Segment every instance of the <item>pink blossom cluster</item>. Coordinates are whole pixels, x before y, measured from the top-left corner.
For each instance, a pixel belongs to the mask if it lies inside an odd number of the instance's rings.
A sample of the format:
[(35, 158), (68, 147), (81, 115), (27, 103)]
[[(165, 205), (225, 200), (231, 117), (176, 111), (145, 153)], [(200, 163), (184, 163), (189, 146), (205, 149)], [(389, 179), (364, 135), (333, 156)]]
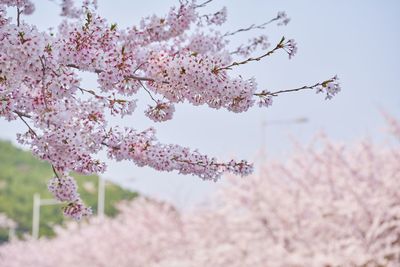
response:
[[(184, 48), (190, 51), (195, 51), (199, 54), (215, 54), (219, 51), (226, 49), (228, 42), (222, 36), (218, 31), (213, 31), (209, 33), (197, 32), (193, 34), (188, 37), (188, 44), (184, 44)], [(223, 56), (229, 58), (227, 51)]]
[(341, 89), (339, 84), (339, 80), (337, 76), (334, 76), (333, 78), (323, 83), (317, 87), (316, 88), (316, 92), (319, 93), (325, 93), (326, 95), (326, 99), (330, 99), (334, 97), (333, 96), (340, 92)]
[(263, 90), (261, 93), (261, 95), (258, 102), (259, 107), (268, 107), (272, 105), (273, 101), (273, 95), (271, 95), (271, 93), (266, 90)]
[(182, 2), (179, 8), (172, 7), (169, 12), (165, 17), (161, 17), (156, 15), (149, 16), (142, 19), (138, 30), (136, 26), (128, 30), (128, 36), (135, 44), (137, 40), (138, 41), (145, 45), (155, 42), (166, 41), (172, 38), (177, 37), (185, 33), (185, 31), (189, 29), (191, 24), (198, 19), (198, 14), (196, 13), (196, 9), (195, 2), (186, 1), (185, 3)]
[(70, 217), (74, 219), (79, 221), (82, 217), (88, 216), (92, 215), (92, 210), (90, 207), (86, 207), (85, 205), (80, 198), (72, 202), (70, 202), (64, 207), (63, 208), (63, 214), (68, 217)]
[(197, 150), (192, 151), (188, 148), (170, 144), (170, 145), (158, 143), (155, 134), (155, 130), (151, 128), (139, 133), (131, 129), (127, 128), (123, 130), (115, 129), (108, 134), (107, 138), (103, 142), (108, 148), (108, 156), (118, 161), (123, 160), (132, 160), (139, 166), (149, 166), (161, 171), (171, 171), (176, 170), (182, 174), (190, 174), (198, 176), (203, 179), (212, 180), (218, 180), (224, 172), (229, 172), (241, 175), (247, 175), (252, 172), (253, 166), (244, 160), (236, 162), (232, 160), (227, 163), (218, 162), (216, 158), (211, 158), (198, 152)]
[(18, 10), (18, 14), (20, 12), (26, 15), (32, 14), (34, 12), (35, 8), (34, 4), (29, 0), (0, 0), (0, 5), (4, 5), (10, 7), (16, 7), (22, 10)]
[(151, 119), (156, 122), (160, 122), (172, 119), (173, 114), (175, 110), (174, 105), (171, 104), (167, 102), (164, 102), (158, 101), (156, 105), (153, 107), (154, 106), (149, 106), (149, 107), (146, 111), (146, 115)]
[(224, 6), (221, 10), (209, 16), (206, 16), (206, 18), (208, 25), (212, 25), (213, 24), (217, 25), (221, 25), (226, 22), (227, 18), (227, 8), (225, 7)]
[(82, 4), (82, 8), (78, 8), (74, 6), (74, 1), (72, 0), (62, 0), (60, 6), (61, 4), (61, 14), (59, 15), (71, 18), (78, 18), (82, 15), (85, 8), (97, 8), (97, 0), (84, 0)]
[(398, 144), (391, 146), (362, 141), (348, 146), (330, 141), (321, 135), (308, 146), (297, 146), (290, 157), (281, 161), (266, 161), (258, 173), (243, 179), (228, 177), (228, 182), (221, 186), (213, 201), (189, 211), (183, 212), (166, 203), (143, 197), (121, 204), (120, 213), (116, 218), (90, 218), (88, 222), (80, 224), (72, 222), (67, 229), (59, 228), (55, 239), (42, 239), (34, 241), (16, 241), (0, 247), (0, 265), (12, 267), (33, 266), (148, 266), (153, 267), (170, 266), (201, 267), (205, 266), (260, 267), (321, 267), (325, 266), (374, 267), (378, 266), (397, 267), (400, 263), (400, 197), (398, 190), (400, 183), (400, 152)]
[(181, 54), (172, 56), (164, 53), (158, 53), (149, 58), (150, 66), (146, 73), (160, 83), (151, 84), (149, 87), (158, 92), (162, 93), (166, 98), (172, 102), (181, 102), (185, 100), (194, 105), (199, 105), (206, 104), (212, 108), (219, 108), (223, 107), (231, 111), (238, 112), (243, 112), (250, 108), (254, 103), (254, 99), (253, 95), (256, 90), (256, 83), (254, 79), (245, 80), (241, 78), (229, 78), (225, 70), (218, 69), (226, 65), (226, 58), (213, 58), (207, 55), (195, 54), (190, 51), (184, 51)]
[(249, 40), (247, 45), (242, 45), (239, 47), (233, 52), (230, 54), (235, 54), (240, 55), (244, 57), (246, 57), (250, 56), (253, 52), (259, 48), (263, 50), (265, 50), (270, 47), (270, 43), (268, 41), (268, 36), (264, 35), (260, 35), (259, 37), (256, 37)]
[(63, 16), (73, 18), (79, 18), (81, 14), (81, 10), (73, 6), (73, 0), (62, 0), (61, 5), (62, 10), (60, 15)]
[[(132, 160), (140, 166), (150, 166), (158, 170), (170, 171), (175, 170), (184, 174), (193, 174), (205, 179), (218, 179), (225, 171), (248, 175), (253, 167), (245, 161), (229, 161), (224, 163), (193, 150), (176, 145), (159, 144), (154, 137), (141, 134), (134, 129), (124, 131), (108, 126), (107, 114), (123, 117), (132, 115), (139, 102), (134, 97), (141, 90), (145, 90), (156, 104), (145, 111), (148, 117), (157, 122), (171, 120), (178, 103), (187, 102), (195, 105), (205, 105), (217, 109), (221, 108), (235, 112), (245, 112), (259, 101), (268, 107), (279, 93), (266, 95), (263, 89), (259, 94), (255, 78), (232, 75), (231, 70), (245, 64), (258, 61), (279, 51), (288, 53), (291, 58), (297, 50), (295, 41), (282, 38), (275, 48), (256, 57), (252, 55), (241, 62), (230, 52), (229, 43), (236, 35), (244, 31), (264, 29), (267, 24), (275, 22), (286, 24), (287, 18), (284, 13), (261, 25), (238, 30), (223, 35), (216, 29), (227, 19), (227, 8), (209, 15), (202, 15), (202, 10), (210, 1), (199, 4), (194, 1), (181, 1), (178, 7), (172, 7), (165, 16), (153, 15), (142, 19), (140, 25), (123, 28), (109, 22), (98, 13), (96, 1), (84, 0), (79, 7), (69, 0), (61, 0), (61, 13), (64, 19), (56, 30), (42, 31), (25, 20), (26, 15), (35, 11), (32, 2), (27, 0), (0, 0), (0, 116), (10, 121), (18, 120), (26, 126), (27, 131), (18, 135), (18, 141), (29, 146), (36, 156), (51, 163), (56, 174), (68, 175), (70, 171), (86, 174), (103, 172), (106, 168), (105, 163), (98, 160), (95, 155), (106, 149), (110, 157), (122, 160)], [(98, 88), (84, 88), (81, 84), (82, 72), (88, 72), (97, 76)], [(341, 89), (336, 81), (321, 85), (329, 98)], [(253, 40), (264, 51), (268, 46), (264, 36)], [(13, 18), (6, 11), (17, 8), (17, 16)], [(69, 211), (79, 210), (80, 205), (76, 204)]]
[(77, 188), (78, 190), (77, 184), (74, 178), (70, 176), (66, 176), (64, 177), (54, 177), (49, 181), (48, 186), (49, 191), (50, 191), (57, 200), (62, 201), (67, 201), (71, 202), (74, 201), (79, 198), (79, 193), (78, 195)]
[[(319, 144), (308, 148), (298, 147), (296, 153), (284, 163), (276, 162), (267, 162), (258, 173), (245, 181), (230, 179), (233, 185), (226, 188), (220, 195), (221, 207), (217, 214), (224, 219), (216, 220), (215, 227), (208, 227), (209, 241), (204, 241), (204, 253), (218, 262), (218, 252), (212, 249), (215, 245), (224, 246), (230, 256), (219, 266), (224, 266), (232, 261), (241, 262), (242, 266), (262, 266), (267, 261), (269, 266), (398, 266), (400, 262), (400, 199), (396, 191), (399, 185), (399, 162), (400, 156), (398, 146), (387, 148), (365, 142), (348, 147), (330, 142), (325, 139), (320, 140), (323, 144), (321, 149)], [(227, 227), (228, 221), (231, 229), (228, 234), (220, 239), (212, 238)], [(210, 215), (198, 224), (209, 222), (214, 215)], [(238, 248), (242, 249), (243, 255), (235, 255)]]
[(67, 202), (66, 206), (62, 208), (64, 215), (75, 219), (80, 220), (83, 216), (87, 216), (92, 214), (91, 208), (86, 207), (83, 203), (77, 190), (78, 190), (77, 184), (74, 178), (70, 176), (66, 175), (61, 177), (57, 176), (49, 180), (48, 187), (49, 191), (53, 194), (54, 198), (62, 202)]
[[(21, 141), (31, 145), (33, 153), (43, 159), (52, 163), (56, 170), (64, 173), (70, 171), (74, 171), (85, 174), (103, 172), (106, 165), (92, 156), (102, 148), (101, 142), (104, 138), (104, 130), (99, 123), (105, 120), (104, 115), (101, 109), (101, 102), (83, 101), (78, 102), (60, 102), (53, 106), (54, 110), (48, 111), (40, 117), (36, 119), (36, 126), (42, 128), (42, 134), (34, 132), (34, 135), (25, 136), (21, 136)], [(80, 114), (80, 121), (71, 116), (71, 111)]]
[(289, 55), (289, 59), (290, 59), (296, 54), (298, 49), (297, 48), (297, 44), (294, 39), (290, 39), (284, 44), (283, 48), (287, 53)]
[(280, 26), (285, 26), (290, 22), (290, 18), (287, 16), (286, 12), (282, 11), (280, 11), (277, 16), (276, 19), (278, 21), (277, 25)]

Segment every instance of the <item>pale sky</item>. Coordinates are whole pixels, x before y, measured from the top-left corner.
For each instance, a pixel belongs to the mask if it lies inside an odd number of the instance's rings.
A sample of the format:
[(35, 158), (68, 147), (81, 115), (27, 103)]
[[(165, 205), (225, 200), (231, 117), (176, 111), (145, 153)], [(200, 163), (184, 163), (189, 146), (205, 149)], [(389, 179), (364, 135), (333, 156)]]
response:
[[(329, 1), (325, 0), (277, 0), (271, 1), (251, 0), (241, 1), (215, 0), (203, 11), (210, 13), (224, 6), (228, 7), (228, 23), (221, 28), (222, 32), (248, 26), (253, 23), (260, 24), (274, 17), (278, 11), (285, 11), (292, 20), (286, 28), (272, 25), (263, 31), (254, 31), (255, 35), (263, 33), (268, 34), (272, 43), (277, 43), (282, 35), (295, 39), (298, 44), (298, 53), (291, 61), (284, 53), (279, 53), (263, 61), (237, 68), (235, 72), (247, 78), (255, 77), (261, 89), (277, 90), (293, 88), (318, 82), (337, 74), (341, 80), (342, 92), (331, 101), (325, 101), (323, 95), (317, 95), (310, 91), (283, 95), (274, 99), (273, 107), (261, 109), (257, 107), (246, 113), (239, 114), (182, 104), (176, 106), (174, 120), (156, 125), (159, 140), (166, 143), (176, 143), (198, 149), (202, 152), (226, 161), (232, 158), (254, 160), (264, 139), (268, 158), (285, 158), (289, 152), (291, 143), (289, 136), (297, 138), (301, 142), (307, 143), (318, 131), (323, 131), (334, 140), (349, 142), (366, 136), (378, 141), (384, 138), (384, 122), (379, 112), (380, 107), (400, 119), (400, 29), (400, 1), (346, 0)], [(108, 162), (109, 168), (103, 177), (130, 188), (163, 199), (170, 200), (182, 208), (190, 207), (194, 203), (204, 200), (221, 183), (205, 182), (194, 176), (184, 176), (173, 173), (160, 173), (148, 168), (138, 168), (131, 162), (116, 163)], [(153, 14), (166, 14), (170, 6), (179, 1), (162, 0), (132, 1), (115, 0), (111, 1), (99, 0), (99, 12), (111, 22), (116, 22), (121, 27), (137, 24), (142, 16)], [(26, 19), (43, 29), (57, 26), (59, 10), (55, 3), (41, 0), (36, 2), (36, 13)], [(140, 129), (155, 125), (142, 114), (149, 98), (139, 93), (138, 109), (132, 117), (116, 123)], [(15, 133), (25, 131), (24, 125), (18, 121), (11, 124), (0, 118), (0, 138), (16, 142)], [(288, 120), (299, 117), (309, 118), (309, 123), (296, 125), (291, 124), (267, 125), (266, 134), (262, 136), (261, 121)], [(252, 34), (243, 34), (233, 38), (233, 46), (246, 41)], [(85, 76), (84, 84), (90, 87), (96, 86), (94, 76)]]

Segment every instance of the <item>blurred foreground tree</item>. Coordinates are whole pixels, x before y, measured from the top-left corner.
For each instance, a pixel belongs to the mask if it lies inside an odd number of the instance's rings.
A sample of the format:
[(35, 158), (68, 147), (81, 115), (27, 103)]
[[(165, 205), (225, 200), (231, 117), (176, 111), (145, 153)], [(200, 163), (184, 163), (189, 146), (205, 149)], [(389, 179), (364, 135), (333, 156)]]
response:
[[(299, 147), (286, 162), (266, 162), (259, 174), (241, 180), (232, 178), (221, 190), (210, 206), (200, 207), (189, 213), (181, 213), (170, 205), (141, 197), (137, 200), (121, 205), (121, 213), (117, 218), (101, 220), (94, 218), (89, 223), (80, 225), (74, 222), (66, 229), (59, 229), (59, 236), (53, 240), (15, 242), (0, 248), (0, 264), (7, 266), (146, 266), (201, 267), (205, 266), (256, 267), (343, 267), (347, 266), (368, 267), (395, 267), (400, 265), (400, 151), (399, 146), (378, 145), (366, 140), (348, 147), (330, 142), (324, 137), (319, 137), (318, 142), (308, 147)], [(397, 120), (391, 120), (392, 129), (400, 129)]]

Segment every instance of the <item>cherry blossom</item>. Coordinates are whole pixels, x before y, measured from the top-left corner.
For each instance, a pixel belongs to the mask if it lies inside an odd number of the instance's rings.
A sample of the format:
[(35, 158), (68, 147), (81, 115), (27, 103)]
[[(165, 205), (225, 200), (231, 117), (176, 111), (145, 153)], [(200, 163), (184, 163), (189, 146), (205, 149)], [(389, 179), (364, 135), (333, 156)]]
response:
[(149, 110), (146, 110), (146, 115), (151, 119), (156, 122), (159, 122), (172, 119), (173, 113), (175, 110), (174, 106), (166, 102), (165, 103), (158, 101), (155, 107), (149, 106)]
[(80, 196), (77, 192), (77, 184), (73, 177), (69, 176), (65, 176), (67, 177), (55, 177), (50, 180), (48, 184), (49, 191), (53, 194), (56, 199), (62, 201), (74, 201)]
[(261, 36), (253, 38), (249, 40), (248, 41), (248, 45), (243, 45), (237, 48), (235, 51), (231, 52), (231, 54), (235, 54), (240, 55), (244, 57), (246, 57), (250, 56), (252, 52), (253, 52), (258, 48), (260, 47), (263, 50), (265, 50), (270, 47), (270, 43), (268, 41), (268, 37), (265, 35), (261, 35)]
[(121, 203), (119, 215), (115, 218), (92, 217), (81, 223), (72, 222), (65, 228), (57, 227), (57, 237), (52, 239), (26, 240), (16, 240), (0, 247), (0, 265), (13, 267), (30, 266), (148, 266), (152, 267), (171, 266), (199, 267), (206, 266), (299, 267), (346, 266), (353, 267), (380, 266), (397, 267), (400, 262), (400, 197), (398, 190), (400, 183), (400, 154), (399, 145), (375, 144), (370, 141), (363, 141), (345, 145), (330, 141), (324, 135), (316, 137), (309, 146), (296, 146), (290, 157), (279, 161), (266, 160), (257, 173), (242, 179), (228, 175), (226, 184), (221, 184), (218, 192), (209, 202), (182, 212), (168, 203), (141, 196), (132, 201)]
[[(217, 180), (225, 171), (248, 176), (253, 166), (245, 160), (223, 162), (202, 154), (196, 150), (172, 144), (162, 144), (158, 142), (153, 130), (120, 129), (108, 126), (107, 115), (123, 117), (132, 115), (141, 100), (134, 97), (141, 91), (145, 91), (155, 103), (144, 112), (154, 122), (163, 122), (173, 119), (173, 114), (179, 103), (189, 103), (195, 106), (204, 105), (214, 109), (223, 109), (237, 113), (247, 111), (257, 103), (261, 106), (270, 106), (273, 98), (284, 92), (292, 92), (311, 88), (307, 86), (288, 90), (268, 91), (258, 85), (255, 78), (232, 74), (232, 70), (246, 64), (254, 63), (279, 52), (287, 53), (291, 59), (298, 50), (295, 40), (283, 37), (268, 51), (271, 42), (264, 33), (254, 38), (246, 45), (242, 45), (236, 53), (232, 53), (229, 44), (231, 40), (245, 31), (263, 30), (270, 24), (286, 25), (290, 20), (283, 11), (267, 22), (223, 34), (218, 27), (227, 21), (229, 10), (225, 7), (210, 14), (203, 14), (203, 7), (212, 2), (181, 1), (164, 15), (151, 15), (143, 18), (138, 25), (122, 28), (116, 23), (110, 23), (97, 12), (97, 1), (83, 0), (80, 5), (71, 0), (61, 0), (60, 5), (60, 15), (64, 18), (57, 29), (44, 31), (29, 23), (29, 16), (35, 9), (33, 2), (28, 0), (0, 0), (0, 116), (9, 121), (20, 120), (27, 128), (27, 132), (18, 134), (18, 141), (28, 146), (35, 155), (51, 164), (58, 181), (52, 179), (50, 188), (57, 199), (69, 201), (65, 210), (70, 214), (82, 209), (80, 199), (72, 200), (72, 183), (67, 173), (73, 171), (84, 174), (103, 173), (107, 165), (96, 158), (99, 152), (107, 150), (109, 157), (119, 160), (131, 160), (139, 166), (149, 166), (162, 171), (177, 171), (183, 174), (192, 174), (204, 179)], [(334, 78), (310, 87), (325, 92), (329, 99), (341, 89), (336, 78)], [(98, 88), (83, 88), (82, 83), (82, 71), (97, 75)], [(15, 18), (6, 12), (17, 8)], [(46, 2), (41, 3), (36, 6), (45, 9)]]
[(285, 26), (290, 22), (290, 18), (288, 17), (287, 16), (286, 12), (282, 11), (280, 12), (278, 12), (278, 14), (276, 18), (277, 22), (278, 21), (277, 25), (280, 26)]

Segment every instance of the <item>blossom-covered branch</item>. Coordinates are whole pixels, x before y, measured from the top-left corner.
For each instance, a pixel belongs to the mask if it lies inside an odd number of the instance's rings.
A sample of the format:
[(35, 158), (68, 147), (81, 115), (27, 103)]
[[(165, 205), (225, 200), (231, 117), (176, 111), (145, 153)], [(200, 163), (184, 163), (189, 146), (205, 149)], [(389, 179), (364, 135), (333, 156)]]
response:
[[(263, 59), (281, 48), (291, 57), (297, 52), (296, 41), (282, 38), (275, 48), (265, 53), (267, 46), (266, 36), (253, 38), (247, 45), (243, 45), (234, 53), (229, 45), (231, 36), (239, 32), (261, 29), (273, 22), (284, 25), (290, 22), (285, 13), (281, 12), (267, 23), (252, 26), (223, 35), (215, 29), (226, 22), (228, 14), (226, 6), (210, 14), (202, 14), (203, 7), (212, 2), (180, 1), (178, 6), (170, 8), (167, 14), (144, 17), (139, 24), (124, 28), (115, 23), (111, 24), (97, 12), (97, 0), (84, 0), (81, 6), (71, 0), (61, 0), (60, 14), (64, 19), (56, 30), (41, 31), (34, 25), (27, 22), (26, 16), (34, 12), (35, 6), (31, 0), (0, 0), (0, 116), (10, 121), (19, 119), (28, 127), (28, 131), (18, 135), (18, 141), (30, 147), (33, 153), (53, 166), (55, 175), (51, 183), (51, 191), (61, 201), (62, 192), (75, 192), (74, 184), (69, 175), (71, 171), (85, 174), (105, 172), (106, 164), (97, 159), (97, 153), (107, 149), (109, 157), (119, 160), (131, 160), (139, 166), (148, 166), (165, 171), (177, 171), (184, 174), (192, 174), (204, 179), (216, 180), (226, 171), (248, 176), (253, 166), (245, 161), (231, 161), (223, 162), (199, 153), (195, 150), (175, 145), (159, 143), (151, 130), (141, 132), (131, 128), (123, 129), (108, 126), (107, 115), (122, 117), (132, 115), (140, 101), (132, 98), (141, 90), (145, 90), (155, 103), (145, 110), (145, 116), (157, 123), (171, 120), (178, 103), (187, 102), (193, 105), (205, 105), (215, 109), (221, 108), (234, 112), (246, 112), (259, 101), (282, 93), (257, 93), (257, 79), (232, 74), (231, 68)], [(77, 195), (68, 193), (69, 197), (64, 212), (76, 218), (90, 213)], [(82, 72), (90, 72), (97, 76), (97, 88), (88, 90), (81, 86)], [(329, 83), (319, 83), (330, 97), (340, 89), (336, 80)], [(18, 14), (14, 19), (6, 13), (14, 8)], [(251, 56), (259, 47), (263, 50), (262, 56)], [(238, 60), (235, 56), (249, 57), (245, 60)]]

